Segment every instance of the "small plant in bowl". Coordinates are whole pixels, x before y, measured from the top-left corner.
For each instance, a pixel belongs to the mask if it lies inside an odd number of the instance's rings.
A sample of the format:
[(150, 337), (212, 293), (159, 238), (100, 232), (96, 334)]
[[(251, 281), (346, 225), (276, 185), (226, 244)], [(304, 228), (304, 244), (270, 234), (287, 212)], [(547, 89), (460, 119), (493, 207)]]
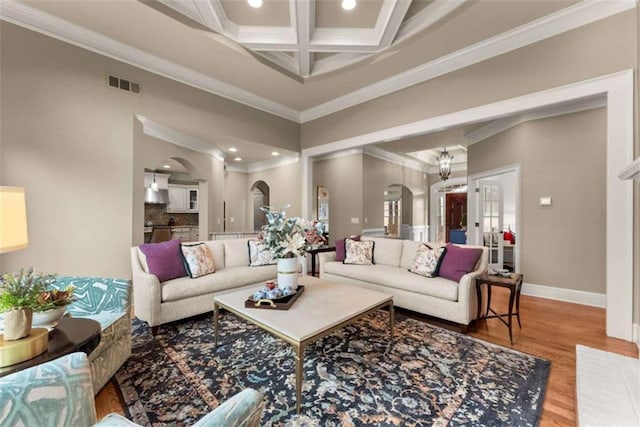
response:
[(75, 301), (74, 295), (75, 287), (70, 284), (65, 290), (55, 289), (45, 290), (39, 293), (38, 298), (38, 303), (33, 316), (33, 325), (50, 325), (55, 323), (64, 315), (67, 305)]
[(29, 335), (31, 330), (33, 310), (37, 310), (39, 306), (39, 299), (40, 293), (45, 291), (47, 286), (55, 280), (54, 276), (34, 272), (33, 267), (26, 270), (22, 269), (18, 272), (10, 274), (4, 274), (0, 279), (0, 313), (2, 313), (4, 327), (4, 331), (3, 335), (5, 340), (14, 340), (22, 338)]

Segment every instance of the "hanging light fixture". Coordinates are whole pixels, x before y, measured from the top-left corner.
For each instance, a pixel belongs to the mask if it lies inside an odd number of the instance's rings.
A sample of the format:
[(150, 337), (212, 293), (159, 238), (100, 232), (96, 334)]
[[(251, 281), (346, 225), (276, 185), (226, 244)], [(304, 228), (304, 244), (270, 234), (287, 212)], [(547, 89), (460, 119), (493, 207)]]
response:
[(453, 156), (450, 155), (444, 146), (443, 150), (438, 158), (438, 165), (439, 173), (441, 180), (445, 181), (449, 178), (451, 171), (451, 167)]
[(152, 181), (151, 187), (152, 191), (157, 192), (159, 191), (159, 187), (157, 182), (156, 181), (156, 175), (154, 171), (153, 178), (153, 183)]

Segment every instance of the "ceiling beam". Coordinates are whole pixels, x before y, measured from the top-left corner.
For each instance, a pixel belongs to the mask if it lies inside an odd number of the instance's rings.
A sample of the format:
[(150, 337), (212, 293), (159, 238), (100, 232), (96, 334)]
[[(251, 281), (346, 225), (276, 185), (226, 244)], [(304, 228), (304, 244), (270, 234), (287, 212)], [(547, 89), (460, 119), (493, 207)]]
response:
[(315, 23), (315, 0), (290, 2), (290, 7), (294, 6), (295, 14), (295, 29), (297, 36), (298, 52), (297, 57), (298, 61), (299, 73), (302, 77), (308, 77), (311, 72), (311, 55), (309, 51), (310, 40), (312, 36), (311, 31)]
[(379, 26), (381, 29), (381, 37), (378, 43), (379, 49), (384, 49), (390, 46), (393, 42), (403, 22), (405, 16), (411, 4), (411, 0), (384, 0), (382, 10), (389, 6), (389, 11), (386, 13), (380, 12), (376, 26), (376, 30)]

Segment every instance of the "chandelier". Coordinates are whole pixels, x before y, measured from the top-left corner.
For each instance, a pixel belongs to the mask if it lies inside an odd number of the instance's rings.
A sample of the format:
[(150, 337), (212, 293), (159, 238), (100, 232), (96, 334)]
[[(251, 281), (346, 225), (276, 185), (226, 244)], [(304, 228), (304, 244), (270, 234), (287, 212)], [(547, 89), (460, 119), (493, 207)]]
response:
[(451, 171), (451, 167), (453, 156), (450, 155), (444, 146), (443, 150), (438, 158), (438, 167), (439, 173), (441, 180), (445, 181), (449, 178)]

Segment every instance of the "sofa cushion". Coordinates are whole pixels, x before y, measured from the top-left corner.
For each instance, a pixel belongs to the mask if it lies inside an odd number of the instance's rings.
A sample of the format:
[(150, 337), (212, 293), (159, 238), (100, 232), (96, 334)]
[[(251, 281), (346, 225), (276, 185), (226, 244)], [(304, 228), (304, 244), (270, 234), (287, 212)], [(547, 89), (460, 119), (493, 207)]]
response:
[(249, 257), (250, 263), (249, 265), (252, 267), (276, 264), (276, 259), (275, 259), (272, 251), (266, 245), (263, 240), (251, 239), (248, 242)]
[(432, 248), (426, 244), (421, 244), (416, 253), (413, 264), (409, 270), (410, 272), (427, 277), (434, 277), (438, 276), (438, 271), (444, 255), (446, 251), (446, 247)]
[(402, 240), (403, 245), (400, 266), (401, 268), (406, 270), (410, 269), (412, 265), (417, 251), (420, 246), (424, 243), (431, 247), (437, 247), (424, 242), (415, 241), (409, 240)]
[(429, 278), (411, 273), (406, 270), (378, 264), (369, 266), (364, 266), (344, 264), (337, 262), (327, 262), (324, 267), (325, 273), (380, 285), (403, 290), (442, 299), (453, 301), (457, 301), (458, 297), (458, 283), (438, 277), (434, 278)]
[(180, 248), (181, 244), (181, 240), (171, 240), (167, 242), (143, 244), (138, 247), (145, 255), (149, 273), (154, 274), (161, 282), (172, 279), (187, 276)]
[(482, 249), (478, 248), (465, 248), (449, 243), (446, 246), (446, 252), (439, 271), (439, 276), (458, 282), (466, 274), (473, 271), (475, 266), (482, 254)]
[(215, 267), (211, 253), (207, 245), (203, 243), (198, 243), (194, 244), (182, 244), (181, 249), (187, 270), (190, 277), (194, 278), (213, 273), (215, 272)]
[(225, 255), (224, 252), (224, 241), (216, 240), (208, 241), (203, 242), (209, 247), (214, 262), (214, 266), (217, 271), (225, 267), (224, 260)]
[(375, 242), (374, 260), (375, 264), (381, 264), (399, 268), (401, 260), (403, 245), (403, 241), (399, 239), (380, 238), (363, 236), (362, 241), (371, 241)]
[[(345, 255), (345, 242), (346, 238), (342, 238), (344, 239), (339, 239), (335, 241), (336, 255), (336, 261), (340, 261), (340, 262), (344, 261)], [(360, 241), (362, 236), (358, 235), (354, 235), (349, 237), (351, 239), (355, 241)]]
[[(277, 274), (275, 265), (264, 266), (249, 268), (245, 265), (242, 266), (226, 268), (219, 270), (214, 274), (204, 276), (192, 279), (190, 278), (178, 278), (162, 283), (161, 298), (163, 302), (176, 301), (191, 297), (210, 294), (210, 293), (265, 281), (275, 279)], [(211, 306), (213, 311), (213, 300), (211, 300)], [(245, 239), (245, 253), (247, 243)], [(252, 293), (249, 290), (247, 297)]]
[(233, 267), (246, 266), (250, 265), (248, 250), (248, 239), (233, 239), (224, 241), (225, 268)]
[(345, 257), (343, 261), (344, 264), (369, 265), (373, 265), (374, 249), (375, 242), (370, 241), (357, 241), (350, 239), (345, 239)]

